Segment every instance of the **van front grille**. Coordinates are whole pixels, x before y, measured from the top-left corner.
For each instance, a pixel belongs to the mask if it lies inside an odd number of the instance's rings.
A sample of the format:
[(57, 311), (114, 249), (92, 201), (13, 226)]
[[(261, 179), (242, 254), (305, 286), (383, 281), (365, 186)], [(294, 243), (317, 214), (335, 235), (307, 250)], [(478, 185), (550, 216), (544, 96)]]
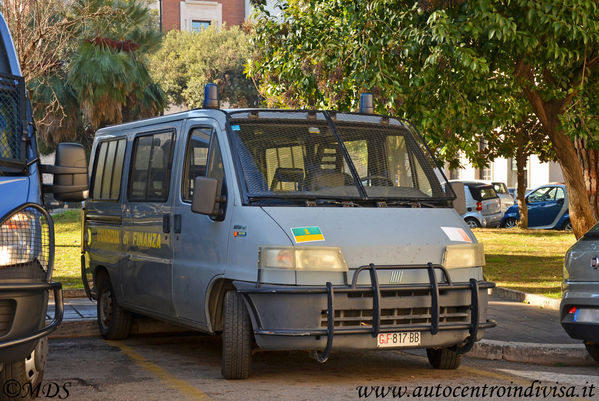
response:
[(11, 299), (4, 299), (0, 301), (0, 337), (1, 337), (7, 334), (11, 328), (13, 322), (16, 306), (16, 302)]
[[(395, 308), (381, 309), (381, 314), (380, 318), (381, 328), (390, 327), (397, 327), (414, 325), (431, 324), (431, 307), (423, 307), (421, 308)], [(335, 327), (357, 327), (372, 326), (372, 309), (346, 309), (346, 310), (334, 310)], [(440, 307), (440, 312), (439, 323), (470, 323), (470, 311), (468, 306), (458, 306), (456, 307)], [(327, 327), (327, 310), (321, 310), (321, 327)]]

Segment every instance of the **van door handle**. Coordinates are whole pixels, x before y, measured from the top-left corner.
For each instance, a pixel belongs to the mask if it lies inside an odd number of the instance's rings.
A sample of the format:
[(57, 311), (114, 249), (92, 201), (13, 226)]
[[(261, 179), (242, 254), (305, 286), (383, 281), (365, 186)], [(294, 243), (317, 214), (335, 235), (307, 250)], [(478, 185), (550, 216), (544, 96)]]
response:
[(175, 214), (174, 217), (174, 232), (177, 233), (181, 233), (182, 225), (182, 218), (180, 214)]
[(164, 216), (163, 214), (163, 232), (166, 233), (170, 233), (170, 216), (169, 214), (165, 214)]

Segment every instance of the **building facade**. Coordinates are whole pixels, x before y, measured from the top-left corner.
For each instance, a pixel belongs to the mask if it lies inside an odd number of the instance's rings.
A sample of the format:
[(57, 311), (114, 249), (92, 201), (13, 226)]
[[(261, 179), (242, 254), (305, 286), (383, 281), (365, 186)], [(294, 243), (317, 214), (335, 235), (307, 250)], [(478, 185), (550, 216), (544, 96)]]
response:
[(235, 26), (243, 24), (244, 21), (248, 19), (252, 11), (250, 0), (154, 0), (153, 6), (158, 12), (161, 17), (162, 29), (165, 31), (173, 30), (192, 31), (198, 31), (211, 25), (220, 27), (224, 24), (227, 26)]
[[(450, 170), (446, 167), (445, 172), (446, 176), (451, 179), (472, 180), (479, 179), (504, 182), (509, 187), (517, 187), (517, 171), (515, 159), (509, 158), (498, 158), (491, 162), (488, 168), (475, 168), (470, 164), (466, 158), (461, 158), (461, 164), (465, 167), (454, 170)], [(554, 162), (542, 163), (536, 155), (533, 155), (528, 158), (525, 174), (525, 182), (527, 188), (532, 188), (552, 182), (563, 182), (563, 176), (560, 165)]]

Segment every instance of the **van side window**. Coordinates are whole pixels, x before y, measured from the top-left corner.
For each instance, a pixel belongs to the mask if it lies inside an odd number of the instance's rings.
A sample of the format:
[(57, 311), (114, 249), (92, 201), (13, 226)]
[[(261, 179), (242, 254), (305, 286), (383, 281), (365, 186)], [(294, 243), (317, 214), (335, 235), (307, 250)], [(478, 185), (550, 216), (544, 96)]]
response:
[(209, 145), (212, 128), (193, 128), (189, 135), (186, 150), (182, 178), (182, 190), (181, 195), (183, 200), (190, 201), (192, 200), (194, 178), (198, 176), (205, 176), (207, 166)]
[(225, 174), (223, 165), (223, 161), (218, 140), (215, 136), (211, 146), (210, 157), (208, 167), (208, 177), (214, 178), (218, 180), (217, 194), (224, 196), (226, 195), (225, 178)]
[(120, 195), (121, 182), (126, 145), (126, 139), (122, 139), (106, 141), (99, 144), (94, 164), (92, 189), (91, 198), (95, 200), (118, 200)]
[(129, 181), (128, 198), (131, 201), (158, 201), (163, 202), (168, 199), (172, 162), (173, 138), (174, 132), (166, 132), (147, 135), (139, 136), (134, 141), (132, 165)]

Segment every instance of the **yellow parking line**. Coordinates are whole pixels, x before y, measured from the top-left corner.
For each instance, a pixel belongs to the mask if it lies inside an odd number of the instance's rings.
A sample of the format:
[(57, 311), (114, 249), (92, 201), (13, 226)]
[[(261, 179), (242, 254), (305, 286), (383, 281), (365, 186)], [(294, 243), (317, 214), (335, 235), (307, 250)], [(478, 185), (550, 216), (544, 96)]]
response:
[(206, 401), (211, 401), (211, 398), (199, 389), (185, 381), (176, 377), (164, 369), (145, 358), (130, 347), (119, 341), (105, 341), (109, 344), (117, 347), (126, 355), (134, 361), (137, 365), (153, 374), (161, 380), (169, 384), (169, 386), (183, 394), (187, 397), (192, 399)]
[(466, 366), (462, 365), (458, 370), (466, 371), (472, 374), (498, 379), (510, 381), (515, 384), (526, 385), (530, 385), (530, 380), (526, 380), (519, 376), (511, 375), (495, 372), (477, 367), (478, 368), (473, 368)]

